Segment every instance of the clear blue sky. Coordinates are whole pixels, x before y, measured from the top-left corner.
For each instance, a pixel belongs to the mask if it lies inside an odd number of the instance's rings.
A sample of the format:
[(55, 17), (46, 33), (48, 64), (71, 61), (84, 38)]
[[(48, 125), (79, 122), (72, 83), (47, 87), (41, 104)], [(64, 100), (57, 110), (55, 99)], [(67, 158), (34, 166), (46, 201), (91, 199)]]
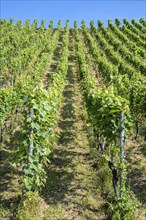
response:
[(65, 20), (70, 19), (70, 26), (73, 26), (73, 21), (76, 20), (80, 23), (83, 18), (87, 23), (88, 26), (91, 19), (96, 22), (100, 18), (104, 23), (106, 27), (108, 18), (113, 20), (118, 17), (121, 20), (126, 17), (129, 21), (133, 18), (137, 20), (142, 17), (146, 19), (146, 0), (133, 0), (129, 1), (123, 0), (113, 0), (115, 1), (105, 0), (100, 1), (98, 0), (91, 1), (77, 0), (76, 1), (70, 0), (66, 1), (60, 0), (56, 1), (44, 0), (46, 1), (36, 0), (33, 1), (29, 0), (1, 0), (1, 18), (5, 18), (7, 20), (12, 17), (15, 23), (20, 18), (23, 22), (27, 19), (31, 19), (31, 23), (36, 17), (38, 20), (38, 24), (40, 24), (41, 20), (45, 18), (47, 27), (49, 22), (52, 18), (54, 21), (54, 26), (56, 26), (59, 19), (61, 19), (64, 27)]

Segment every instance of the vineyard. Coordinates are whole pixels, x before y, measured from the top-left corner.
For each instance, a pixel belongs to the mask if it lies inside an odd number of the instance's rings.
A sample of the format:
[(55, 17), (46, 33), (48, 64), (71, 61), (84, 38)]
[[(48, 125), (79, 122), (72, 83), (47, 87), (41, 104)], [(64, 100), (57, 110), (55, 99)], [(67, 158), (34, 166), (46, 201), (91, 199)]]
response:
[(91, 21), (89, 28), (84, 20), (79, 24), (74, 20), (74, 27), (70, 28), (69, 19), (63, 28), (62, 21), (58, 21), (58, 26), (54, 29), (54, 21), (49, 21), (48, 28), (44, 19), (38, 28), (38, 20), (31, 22), (27, 19), (23, 25), (20, 19), (15, 24), (11, 18), (8, 22), (4, 19), (0, 19), (0, 220), (109, 220), (146, 220), (146, 214), (146, 88), (146, 21), (142, 17), (139, 21), (123, 19), (122, 23), (117, 17), (114, 22), (109, 20), (106, 28), (101, 20)]

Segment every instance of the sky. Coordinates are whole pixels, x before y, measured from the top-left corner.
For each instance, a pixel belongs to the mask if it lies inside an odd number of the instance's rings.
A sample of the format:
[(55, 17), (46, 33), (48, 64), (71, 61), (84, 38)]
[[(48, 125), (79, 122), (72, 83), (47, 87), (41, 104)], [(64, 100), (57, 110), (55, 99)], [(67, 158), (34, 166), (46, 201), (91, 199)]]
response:
[(42, 18), (46, 20), (46, 28), (48, 25), (50, 20), (53, 19), (54, 21), (54, 27), (57, 26), (58, 21), (62, 19), (62, 26), (64, 26), (67, 19), (71, 20), (70, 21), (70, 27), (72, 27), (74, 20), (78, 20), (79, 26), (83, 18), (86, 22), (87, 26), (89, 26), (90, 20), (94, 20), (96, 25), (99, 19), (103, 21), (104, 25), (107, 26), (108, 19), (115, 20), (113, 19), (118, 18), (122, 21), (123, 17), (130, 21), (133, 18), (138, 21), (141, 17), (142, 18), (146, 19), (146, 0), (130, 0), (132, 1), (124, 0), (112, 0), (114, 1), (106, 0), (75, 0), (77, 1), (71, 0), (57, 0), (52, 1), (50, 0), (14, 0), (16, 1), (10, 0), (0, 0), (0, 18), (4, 18), (8, 20), (13, 17), (14, 23), (20, 19), (24, 23), (28, 18), (32, 23), (35, 18), (39, 19), (38, 20), (38, 27), (41, 22)]

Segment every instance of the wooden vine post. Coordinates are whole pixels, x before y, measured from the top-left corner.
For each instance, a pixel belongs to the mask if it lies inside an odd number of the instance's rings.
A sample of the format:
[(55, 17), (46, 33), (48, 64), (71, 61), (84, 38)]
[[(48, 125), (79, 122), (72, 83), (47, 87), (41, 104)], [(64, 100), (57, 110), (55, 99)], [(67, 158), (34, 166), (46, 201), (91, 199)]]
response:
[(144, 141), (146, 141), (146, 128), (145, 126), (144, 135)]
[(14, 119), (13, 114), (13, 110), (11, 110), (11, 118), (10, 129), (12, 132), (14, 125)]
[(3, 121), (1, 121), (0, 136), (0, 142), (3, 143)]
[[(125, 133), (124, 128), (124, 121), (125, 115), (124, 117), (124, 112), (121, 112), (120, 119), (120, 163), (121, 167), (122, 167), (124, 155), (124, 147), (123, 149), (124, 143), (124, 131)], [(122, 195), (123, 181), (123, 171), (121, 168), (120, 177), (120, 198)]]

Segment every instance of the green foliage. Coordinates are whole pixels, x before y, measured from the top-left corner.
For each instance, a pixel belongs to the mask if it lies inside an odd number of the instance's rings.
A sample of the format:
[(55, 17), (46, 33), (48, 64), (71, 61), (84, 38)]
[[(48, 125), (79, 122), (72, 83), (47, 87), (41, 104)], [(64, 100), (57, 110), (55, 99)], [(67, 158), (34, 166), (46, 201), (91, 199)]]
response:
[[(106, 138), (106, 142), (108, 147), (104, 153), (103, 158), (107, 162), (112, 160), (116, 169), (120, 175), (122, 173), (123, 178), (121, 190), (121, 196), (115, 198), (115, 195), (111, 196), (112, 200), (110, 201), (111, 207), (111, 219), (123, 219), (127, 220), (134, 219), (134, 206), (132, 202), (131, 195), (126, 188), (126, 176), (127, 174), (125, 164), (119, 162), (119, 153), (117, 141), (119, 137), (120, 131), (120, 113), (123, 112), (125, 113), (124, 129), (126, 133), (130, 130), (132, 119), (133, 110), (138, 108), (136, 106), (131, 108), (131, 95), (135, 100), (135, 105), (138, 100), (138, 97), (146, 97), (144, 92), (143, 96), (140, 91), (142, 91), (138, 85), (142, 78), (144, 82), (144, 77), (143, 77), (138, 73), (133, 76), (128, 75), (124, 76), (119, 74), (117, 67), (113, 68), (104, 56), (101, 57), (101, 55), (96, 46), (85, 25), (83, 20), (82, 25), (83, 32), (86, 40), (90, 46), (90, 49), (98, 68), (109, 84), (106, 88), (97, 87), (94, 78), (89, 72), (88, 66), (86, 62), (86, 57), (84, 53), (84, 47), (79, 36), (79, 33), (77, 29), (77, 22), (75, 26), (76, 50), (77, 58), (80, 74), (81, 83), (84, 97), (89, 118), (92, 125), (96, 130), (102, 136)], [(110, 183), (109, 182), (110, 176), (108, 176), (109, 170), (106, 166), (100, 166), (99, 174), (102, 179), (102, 190), (106, 195), (110, 196), (110, 187), (106, 185)], [(141, 114), (144, 109), (142, 106), (145, 105), (144, 99), (142, 98), (142, 103), (138, 102), (143, 109), (139, 110), (136, 114)], [(137, 88), (137, 96), (132, 96), (132, 92)], [(104, 41), (100, 38), (97, 40), (101, 39), (102, 45), (107, 46)], [(111, 48), (105, 49), (109, 51), (109, 55), (111, 56)], [(92, 31), (96, 30), (92, 23)], [(141, 87), (145, 90), (145, 83), (143, 83), (143, 87)], [(113, 60), (117, 58), (113, 56)], [(100, 31), (103, 29), (101, 26)], [(139, 78), (139, 81), (135, 80)], [(100, 35), (98, 32), (98, 36)], [(112, 187), (112, 180), (111, 185)]]
[[(24, 103), (25, 95), (35, 87), (44, 70), (45, 70), (51, 58), (57, 44), (60, 32), (60, 28), (55, 32), (53, 36), (50, 40), (50, 44), (48, 44), (47, 40), (51, 35), (51, 31), (44, 33), (42, 32), (38, 33), (34, 33), (34, 26), (29, 27), (29, 19), (21, 28), (18, 35), (17, 27), (18, 28), (20, 24), (18, 21), (13, 27), (11, 24), (9, 29), (3, 28), (2, 31), (2, 39), (3, 39), (0, 43), (1, 51), (0, 55), (1, 61), (1, 78), (7, 78), (7, 84), (10, 80), (11, 86), (4, 88), (0, 89), (0, 123), (6, 119), (11, 110)], [(33, 24), (36, 25), (36, 19)]]
[[(120, 113), (123, 111), (125, 114), (126, 118), (125, 125), (125, 129), (129, 129), (130, 119), (130, 115), (129, 102), (125, 98), (120, 96), (116, 94), (114, 94), (113, 87), (105, 88), (107, 89), (101, 88), (97, 88), (97, 87), (93, 78), (89, 73), (88, 66), (86, 63), (86, 59), (84, 53), (84, 49), (82, 44), (80, 41), (77, 29), (76, 27), (75, 31), (77, 53), (77, 57), (79, 65), (81, 81), (83, 89), (83, 93), (85, 98), (87, 110), (88, 110), (90, 120), (93, 126), (94, 127), (98, 129), (96, 130), (101, 132), (99, 133), (104, 136), (106, 139), (108, 145), (112, 145), (112, 143), (116, 141), (116, 140), (119, 135), (119, 130), (120, 126), (119, 121)], [(84, 27), (84, 31), (87, 31), (85, 25)], [(84, 21), (83, 20), (82, 25), (84, 25)]]
[[(62, 100), (62, 94), (64, 86), (64, 83), (68, 68), (68, 37), (69, 33), (68, 22), (66, 24), (66, 31), (63, 39), (61, 55), (60, 60), (58, 63), (56, 72), (52, 74), (50, 80), (51, 82), (48, 90), (44, 89), (43, 84), (36, 87), (32, 91), (28, 91), (25, 95), (25, 112), (24, 116), (25, 118), (23, 126), (23, 139), (22, 144), (18, 147), (17, 152), (17, 160), (16, 165), (23, 167), (23, 173), (22, 182), (24, 186), (25, 190), (30, 191), (40, 190), (44, 184), (46, 180), (46, 175), (45, 166), (47, 166), (49, 162), (49, 155), (53, 149), (53, 145), (56, 141), (57, 135), (55, 131), (56, 126), (59, 118), (58, 115), (58, 111), (60, 104)], [(30, 110), (33, 110), (33, 115), (30, 114)]]
[[(69, 39), (69, 20), (67, 20), (66, 25), (63, 32), (61, 26), (63, 22), (59, 21), (57, 30), (53, 31), (53, 21), (51, 20), (48, 29), (45, 29), (45, 20), (41, 20), (41, 25), (37, 29), (37, 20), (36, 18), (31, 26), (28, 19), (23, 25), (20, 19), (14, 25), (12, 18), (8, 22), (4, 19), (0, 19), (1, 28), (0, 59), (0, 63), (1, 67), (0, 71), (2, 86), (0, 93), (0, 127), (9, 115), (11, 111), (25, 105), (24, 118), (24, 123), (22, 129), (22, 142), (18, 147), (16, 153), (16, 165), (21, 166), (23, 173), (22, 181), (24, 188), (28, 191), (33, 191), (40, 190), (46, 181), (46, 173), (45, 168), (50, 163), (49, 157), (57, 137), (55, 130), (58, 120), (58, 110), (62, 101), (62, 94), (64, 86), (65, 77), (68, 70), (68, 63), (69, 53), (68, 49)], [(90, 22), (91, 28), (91, 32), (89, 32), (84, 19), (82, 22), (82, 30), (78, 30), (78, 24), (75, 20), (74, 25), (76, 57), (79, 69), (80, 79), (82, 89), (90, 123), (102, 137), (106, 138), (107, 148), (101, 160), (104, 167), (98, 171), (101, 177), (103, 190), (110, 192), (111, 185), (108, 186), (108, 181), (110, 177), (108, 168), (105, 164), (113, 158), (115, 166), (124, 178), (121, 198), (112, 197), (111, 205), (109, 209), (111, 219), (129, 220), (134, 218), (133, 212), (134, 206), (130, 193), (125, 189), (126, 179), (126, 168), (124, 163), (119, 163), (118, 158), (119, 151), (117, 141), (119, 137), (120, 127), (120, 115), (123, 111), (125, 116), (124, 127), (127, 136), (133, 121), (139, 121), (144, 127), (146, 115), (146, 80), (145, 76), (146, 68), (144, 61), (145, 57), (145, 45), (146, 22), (142, 17), (139, 23), (132, 19), (131, 23), (124, 19), (124, 26), (119, 30), (120, 20), (116, 18), (115, 21), (116, 26), (108, 19), (108, 29), (103, 27), (103, 22), (98, 19), (98, 30), (94, 24), (94, 20)], [(38, 194), (30, 194), (26, 194), (26, 199), (23, 204), (18, 213), (18, 219), (41, 219), (38, 212), (33, 213), (34, 206), (39, 209), (37, 201), (39, 201)], [(50, 61), (55, 50), (59, 39), (62, 39), (62, 45), (56, 71), (50, 77), (49, 88), (44, 89), (43, 83), (40, 83), (40, 79), (47, 66)], [(89, 48), (94, 65), (105, 81), (105, 87), (97, 86), (95, 79), (89, 71), (87, 60), (80, 32), (82, 32), (86, 44)], [(46, 212), (46, 218), (53, 210), (48, 208), (48, 212)], [(30, 143), (34, 143), (30, 154)], [(30, 116), (30, 109), (33, 109), (34, 114)], [(60, 38), (60, 32), (65, 34)], [(55, 215), (59, 218), (60, 212)], [(4, 212), (1, 207), (0, 212)]]
[(98, 20), (98, 28), (101, 28), (103, 26), (103, 22), (100, 20)]
[(115, 24), (116, 24), (118, 28), (121, 23), (119, 19), (117, 17), (115, 20)]
[(18, 86), (13, 89), (11, 88), (4, 88), (0, 90), (0, 101), (1, 99), (0, 106), (0, 126), (2, 122), (4, 120), (5, 120), (10, 111), (15, 107), (15, 108), (19, 105), (21, 105), (22, 101), (22, 97), (19, 89), (21, 88)]
[[(48, 156), (51, 152), (51, 148), (53, 143), (56, 139), (55, 134), (53, 131), (53, 127), (55, 126), (56, 122), (56, 109), (58, 106), (56, 103), (53, 103), (50, 95), (45, 89), (37, 88), (27, 97), (26, 104), (25, 123), (23, 127), (23, 140), (22, 144), (18, 150), (19, 160), (21, 163), (25, 160), (28, 164), (23, 166), (23, 171), (25, 175), (23, 181), (24, 185), (27, 190), (33, 190), (38, 189), (42, 187), (45, 181), (45, 171), (43, 165), (47, 165), (49, 161)], [(33, 155), (29, 155), (28, 150), (29, 152), (29, 143), (32, 139), (34, 146)], [(34, 113), (33, 118), (28, 114), (30, 108), (34, 109)], [(29, 133), (31, 127), (33, 130), (33, 135)], [(54, 104), (56, 104), (56, 108), (54, 108)]]
[(40, 197), (37, 192), (27, 192), (26, 195), (21, 202), (19, 206), (16, 218), (18, 220), (39, 220), (43, 219), (44, 203), (44, 201)]
[(139, 21), (145, 28), (146, 26), (146, 22), (144, 18), (140, 18)]
[(117, 199), (119, 198), (114, 198), (110, 206), (109, 207), (108, 211), (109, 211), (110, 218), (113, 220), (136, 220), (135, 213), (134, 215), (135, 210), (133, 209), (135, 209), (135, 205), (133, 200), (132, 200), (130, 192), (126, 191), (128, 192), (125, 192), (124, 197)]

